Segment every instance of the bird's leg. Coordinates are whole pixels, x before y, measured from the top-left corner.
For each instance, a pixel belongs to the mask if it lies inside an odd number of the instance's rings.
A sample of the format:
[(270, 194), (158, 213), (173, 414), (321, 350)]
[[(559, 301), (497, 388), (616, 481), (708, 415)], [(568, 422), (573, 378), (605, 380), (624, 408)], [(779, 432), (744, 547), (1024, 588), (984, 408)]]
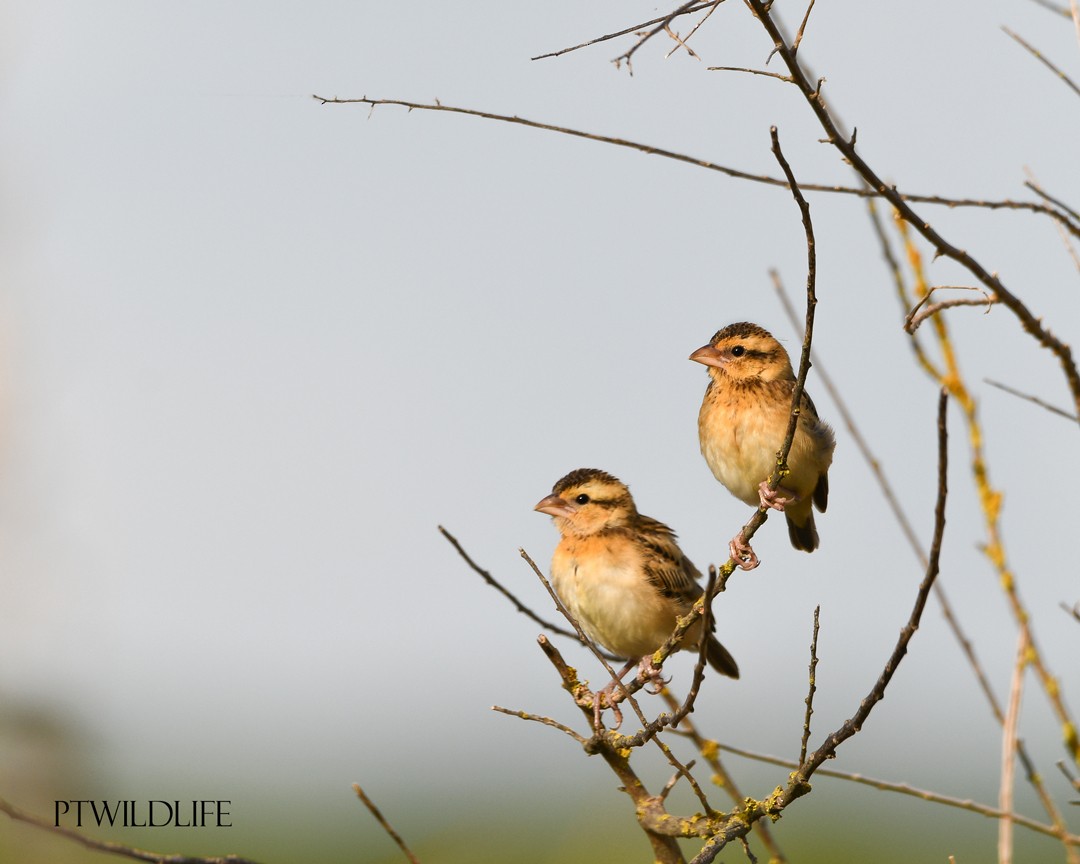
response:
[(775, 489), (770, 488), (767, 481), (762, 481), (759, 487), (759, 496), (762, 507), (774, 509), (783, 513), (787, 504), (796, 502), (800, 499), (796, 493), (780, 485)]
[(751, 570), (757, 567), (760, 562), (750, 545), (745, 538), (742, 530), (729, 542), (729, 555), (739, 568), (745, 571)]
[(618, 683), (639, 661), (631, 659), (617, 674), (615, 678), (606, 686), (594, 693), (594, 728), (599, 732), (603, 698), (606, 697), (608, 705), (613, 711), (615, 725), (611, 728), (618, 729), (621, 725), (623, 718), (620, 710), (613, 697), (618, 687)]

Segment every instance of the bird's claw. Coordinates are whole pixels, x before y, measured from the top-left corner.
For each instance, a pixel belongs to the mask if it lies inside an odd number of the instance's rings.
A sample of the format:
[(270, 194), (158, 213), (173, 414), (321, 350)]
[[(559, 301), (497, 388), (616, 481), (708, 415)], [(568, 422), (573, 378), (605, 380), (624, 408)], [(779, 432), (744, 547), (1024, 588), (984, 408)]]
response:
[(602, 689), (597, 691), (593, 695), (594, 723), (594, 729), (598, 734), (602, 728), (601, 715), (603, 708), (611, 708), (613, 715), (614, 723), (612, 729), (617, 730), (623, 722), (623, 715), (618, 705), (612, 698), (617, 683), (613, 681)]
[(665, 680), (662, 675), (662, 669), (654, 665), (651, 655), (647, 655), (641, 658), (637, 675), (638, 680), (642, 681), (648, 691), (654, 695), (659, 694), (665, 685), (670, 682), (670, 678)]
[(767, 481), (762, 481), (759, 487), (759, 498), (762, 507), (784, 512), (787, 504), (794, 503), (800, 499), (798, 495), (785, 487), (779, 486), (774, 489), (770, 488)]
[(731, 558), (740, 569), (747, 571), (754, 569), (760, 564), (758, 557), (740, 531), (729, 543), (729, 553)]

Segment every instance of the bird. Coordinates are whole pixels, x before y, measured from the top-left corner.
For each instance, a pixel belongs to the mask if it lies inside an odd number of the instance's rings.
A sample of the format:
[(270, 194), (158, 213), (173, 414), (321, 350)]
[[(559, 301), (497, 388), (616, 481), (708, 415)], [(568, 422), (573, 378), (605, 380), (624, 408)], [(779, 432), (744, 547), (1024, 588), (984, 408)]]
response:
[[(651, 664), (652, 654), (673, 634), (678, 618), (688, 613), (702, 593), (699, 571), (681, 551), (674, 531), (665, 524), (639, 513), (627, 485), (603, 470), (580, 467), (555, 482), (552, 492), (537, 503), (534, 510), (550, 515), (561, 536), (551, 562), (552, 584), (557, 595), (588, 637), (618, 657), (631, 660), (617, 677), (622, 678), (639, 659), (643, 678), (659, 675)], [(734, 679), (740, 676), (735, 659), (711, 633), (706, 635), (706, 659), (717, 672)], [(690, 650), (700, 645), (703, 625), (700, 619), (688, 631), (679, 648)]]
[[(824, 513), (828, 502), (828, 471), (833, 459), (835, 436), (829, 425), (820, 420), (812, 399), (803, 391), (795, 436), (787, 459), (789, 471), (774, 491), (767, 486), (787, 430), (796, 380), (787, 351), (767, 330), (751, 322), (738, 322), (719, 329), (708, 343), (690, 354), (689, 359), (704, 364), (711, 379), (704, 394), (698, 421), (700, 449), (712, 473), (735, 497), (750, 505), (775, 509), (785, 513), (790, 541), (794, 549), (811, 552), (820, 546), (812, 506)], [(728, 546), (733, 560), (746, 571), (760, 563), (740, 530)]]

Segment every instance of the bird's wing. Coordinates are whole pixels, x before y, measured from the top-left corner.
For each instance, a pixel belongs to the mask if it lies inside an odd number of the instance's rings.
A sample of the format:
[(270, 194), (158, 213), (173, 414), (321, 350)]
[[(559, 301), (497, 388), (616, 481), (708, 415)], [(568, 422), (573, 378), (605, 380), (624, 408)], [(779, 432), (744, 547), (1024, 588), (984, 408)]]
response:
[(682, 600), (689, 605), (701, 595), (703, 589), (698, 582), (701, 576), (700, 572), (683, 554), (676, 541), (674, 532), (666, 525), (648, 517), (640, 516), (636, 537), (643, 554), (645, 574), (650, 583), (664, 596)]

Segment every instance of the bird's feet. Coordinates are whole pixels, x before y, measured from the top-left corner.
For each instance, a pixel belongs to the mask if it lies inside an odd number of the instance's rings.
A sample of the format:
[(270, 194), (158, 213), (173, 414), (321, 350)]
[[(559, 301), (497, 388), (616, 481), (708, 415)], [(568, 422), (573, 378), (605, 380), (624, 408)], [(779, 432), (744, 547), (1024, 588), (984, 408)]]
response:
[(619, 707), (612, 697), (620, 684), (614, 680), (605, 687), (597, 691), (593, 695), (594, 721), (594, 729), (598, 734), (602, 728), (601, 715), (603, 708), (611, 708), (614, 722), (612, 729), (617, 730), (623, 722), (623, 716)]
[(751, 570), (757, 567), (760, 562), (756, 554), (744, 537), (742, 530), (729, 542), (729, 553), (731, 558), (739, 568), (745, 571)]
[(652, 655), (650, 654), (642, 657), (638, 666), (638, 670), (637, 677), (649, 691), (649, 692), (657, 695), (670, 680), (662, 677), (662, 669), (654, 665)]
[(770, 488), (767, 481), (762, 481), (759, 486), (759, 498), (762, 507), (784, 512), (786, 504), (798, 502), (799, 497), (796, 493), (780, 485), (775, 489)]

